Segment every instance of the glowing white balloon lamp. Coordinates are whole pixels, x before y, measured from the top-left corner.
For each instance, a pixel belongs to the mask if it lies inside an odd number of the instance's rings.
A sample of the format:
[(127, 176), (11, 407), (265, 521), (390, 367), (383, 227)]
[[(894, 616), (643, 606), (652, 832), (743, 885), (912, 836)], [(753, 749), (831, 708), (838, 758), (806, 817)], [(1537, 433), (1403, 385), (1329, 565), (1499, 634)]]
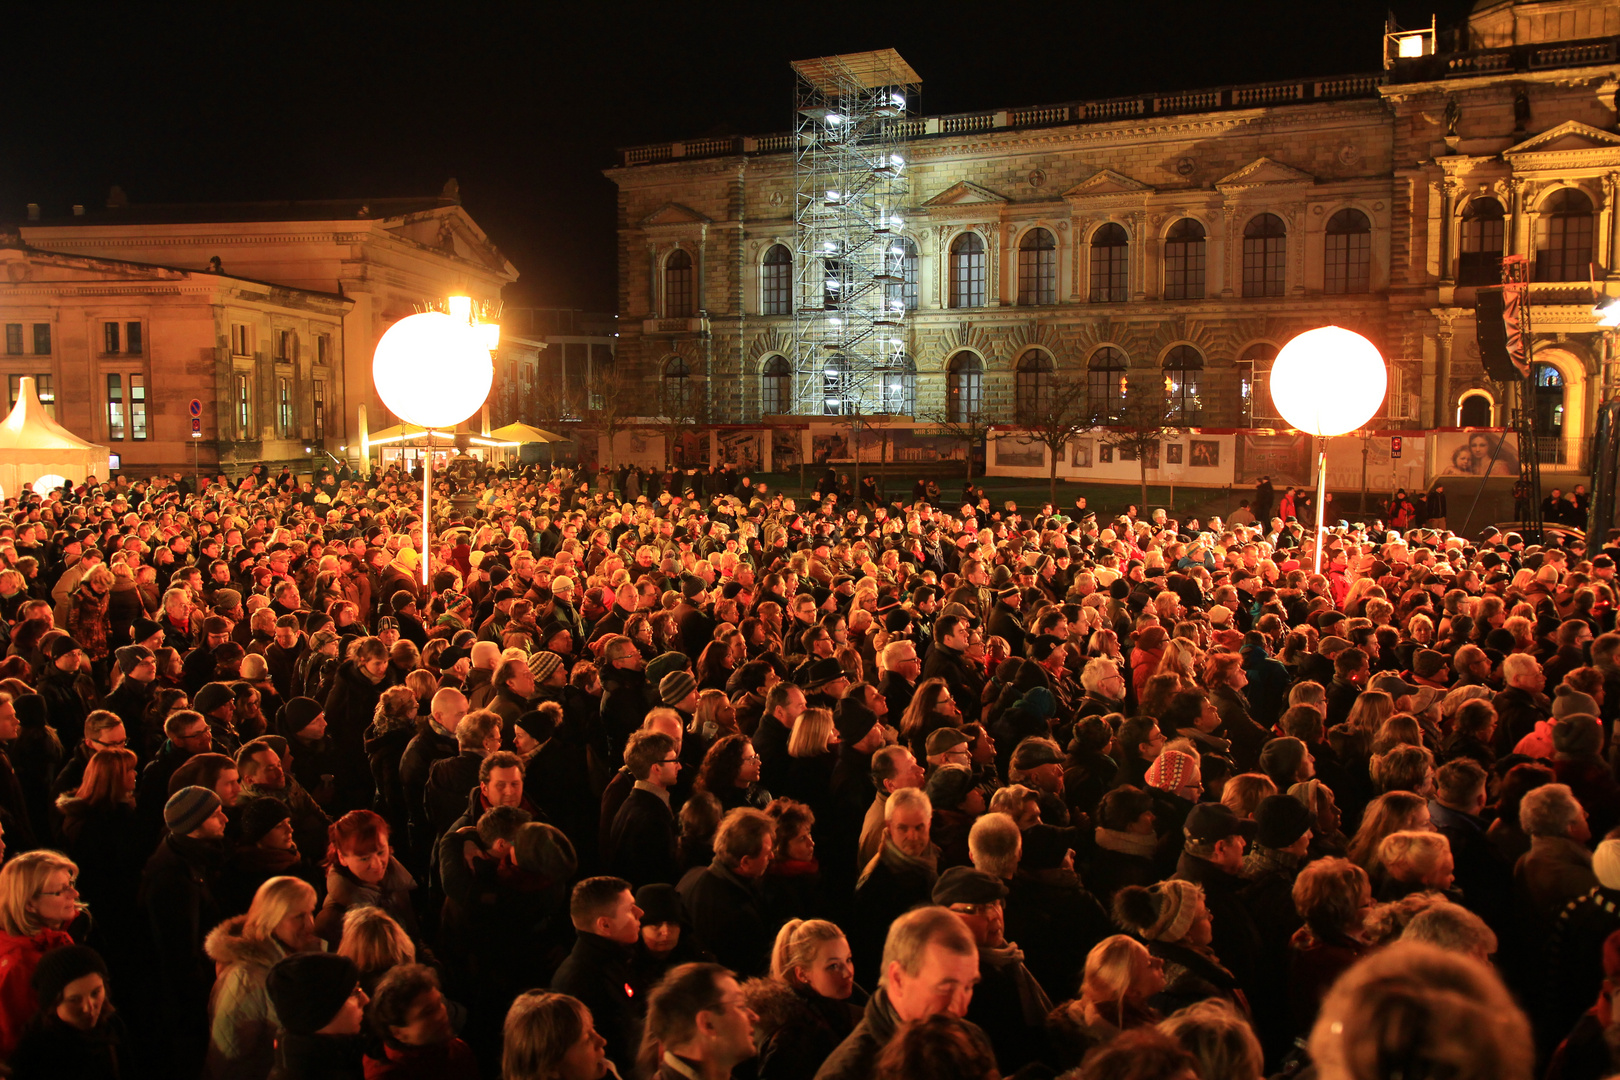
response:
[(452, 428), (478, 410), (487, 398), (493, 382), (493, 353), (498, 341), (498, 325), (478, 323), (469, 297), (450, 297), (450, 315), (435, 310), (414, 314), (394, 323), (379, 340), (374, 353), (373, 375), (378, 394), (385, 405), (405, 422), (427, 428), (428, 450), (424, 461), (421, 569), (424, 587), (429, 583), (430, 512), (433, 428)]
[(1335, 325), (1306, 331), (1289, 341), (1276, 356), (1270, 377), (1270, 392), (1278, 412), (1291, 426), (1318, 438), (1318, 468), (1315, 573), (1321, 572), (1324, 537), (1326, 457), (1327, 439), (1360, 428), (1378, 412), (1387, 391), (1387, 367), (1376, 347), (1365, 337)]

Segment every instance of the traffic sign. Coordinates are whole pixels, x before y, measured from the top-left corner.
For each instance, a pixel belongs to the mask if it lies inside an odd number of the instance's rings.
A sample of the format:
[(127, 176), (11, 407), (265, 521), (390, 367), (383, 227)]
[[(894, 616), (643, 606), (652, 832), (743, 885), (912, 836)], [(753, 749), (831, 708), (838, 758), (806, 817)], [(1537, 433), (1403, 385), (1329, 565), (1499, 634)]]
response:
[(1402, 437), (1391, 437), (1391, 458), (1400, 458), (1402, 451)]
[(200, 437), (201, 431), (201, 423), (200, 419), (194, 417), (191, 421), (191, 429), (194, 436)]
[(189, 406), (189, 415), (195, 419), (200, 417), (202, 413), (202, 404), (200, 399), (191, 399)]

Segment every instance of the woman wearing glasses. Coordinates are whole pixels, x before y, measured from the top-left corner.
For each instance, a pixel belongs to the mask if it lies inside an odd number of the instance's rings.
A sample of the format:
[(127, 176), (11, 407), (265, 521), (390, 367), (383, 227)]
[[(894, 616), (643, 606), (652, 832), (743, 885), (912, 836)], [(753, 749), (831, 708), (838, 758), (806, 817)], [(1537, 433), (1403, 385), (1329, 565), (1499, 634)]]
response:
[(10, 1058), (39, 1007), (31, 981), (42, 956), (53, 948), (75, 944), (67, 929), (83, 912), (75, 885), (79, 867), (63, 855), (47, 850), (37, 850), (15, 856), (0, 869), (0, 1058)]

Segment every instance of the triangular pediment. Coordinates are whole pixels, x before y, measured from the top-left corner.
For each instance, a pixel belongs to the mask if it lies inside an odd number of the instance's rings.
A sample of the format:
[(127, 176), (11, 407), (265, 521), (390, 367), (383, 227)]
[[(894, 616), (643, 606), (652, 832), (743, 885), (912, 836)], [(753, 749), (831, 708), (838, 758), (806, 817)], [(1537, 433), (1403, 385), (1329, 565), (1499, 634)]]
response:
[(1577, 121), (1567, 121), (1514, 146), (1503, 152), (1504, 158), (1520, 154), (1600, 150), (1620, 150), (1620, 136)]
[(1064, 198), (1076, 198), (1111, 195), (1131, 195), (1152, 193), (1156, 190), (1151, 186), (1136, 180), (1112, 169), (1105, 168), (1093, 174), (1085, 180), (1064, 192)]
[(1249, 164), (1217, 181), (1215, 185), (1217, 190), (1238, 189), (1267, 185), (1290, 184), (1311, 184), (1315, 182), (1315, 176), (1266, 156), (1262, 156)]
[(47, 251), (19, 246), (0, 249), (0, 281), (69, 284), (88, 284), (115, 281), (128, 282), (181, 280), (187, 271), (128, 261)]
[(680, 225), (709, 224), (712, 219), (684, 205), (673, 202), (667, 202), (656, 211), (641, 220), (642, 227), (668, 225)]
[(1007, 198), (989, 189), (967, 181), (960, 181), (926, 201), (923, 205), (930, 208), (993, 204), (1004, 204), (1008, 202)]

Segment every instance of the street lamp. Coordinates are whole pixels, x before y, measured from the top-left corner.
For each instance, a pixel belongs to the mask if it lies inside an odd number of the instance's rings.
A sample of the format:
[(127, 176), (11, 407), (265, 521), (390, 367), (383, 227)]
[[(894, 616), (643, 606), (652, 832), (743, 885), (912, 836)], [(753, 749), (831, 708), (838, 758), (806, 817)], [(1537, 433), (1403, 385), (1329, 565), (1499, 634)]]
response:
[(488, 396), (493, 380), (493, 354), (499, 343), (499, 324), (481, 321), (470, 297), (454, 296), (448, 300), (446, 313), (432, 310), (410, 315), (391, 326), (378, 342), (373, 359), (373, 378), (381, 402), (404, 421), (427, 429), (428, 445), (424, 463), (421, 570), (424, 587), (429, 583), (429, 544), (433, 430), (440, 427), (451, 429), (477, 411)]
[(1337, 326), (1326, 326), (1302, 333), (1288, 342), (1276, 357), (1270, 377), (1271, 396), (1279, 414), (1295, 429), (1314, 435), (1318, 441), (1318, 468), (1315, 573), (1321, 572), (1324, 531), (1327, 439), (1361, 427), (1377, 413), (1387, 390), (1387, 366), (1375, 346), (1363, 336)]

